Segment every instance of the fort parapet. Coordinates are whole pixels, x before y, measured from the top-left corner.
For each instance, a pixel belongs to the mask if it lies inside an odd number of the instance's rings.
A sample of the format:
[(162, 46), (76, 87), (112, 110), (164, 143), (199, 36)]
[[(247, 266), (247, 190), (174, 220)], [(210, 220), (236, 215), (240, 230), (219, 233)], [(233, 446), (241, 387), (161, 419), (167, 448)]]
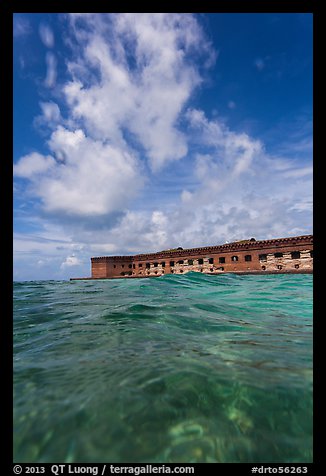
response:
[(265, 240), (243, 240), (221, 245), (187, 249), (181, 248), (152, 253), (129, 256), (107, 256), (91, 258), (91, 279), (157, 277), (166, 274), (183, 274), (191, 271), (209, 274), (234, 273), (242, 274), (261, 273), (313, 273), (313, 235), (300, 236)]

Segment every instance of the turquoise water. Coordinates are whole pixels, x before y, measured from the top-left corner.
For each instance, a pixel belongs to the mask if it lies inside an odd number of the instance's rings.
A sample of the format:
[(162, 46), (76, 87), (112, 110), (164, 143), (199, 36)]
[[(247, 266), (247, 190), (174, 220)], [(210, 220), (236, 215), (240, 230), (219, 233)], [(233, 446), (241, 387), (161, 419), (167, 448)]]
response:
[(208, 276), (197, 273), (190, 273), (183, 276), (170, 275), (150, 279), (78, 281), (40, 281), (14, 283), (14, 462), (305, 462), (312, 462), (312, 275), (238, 275)]

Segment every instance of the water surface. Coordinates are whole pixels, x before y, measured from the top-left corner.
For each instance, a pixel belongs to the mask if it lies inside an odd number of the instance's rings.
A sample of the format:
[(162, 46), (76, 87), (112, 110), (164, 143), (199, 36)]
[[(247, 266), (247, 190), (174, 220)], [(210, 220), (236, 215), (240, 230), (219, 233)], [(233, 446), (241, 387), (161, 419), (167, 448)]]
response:
[(312, 462), (312, 275), (238, 275), (208, 276), (197, 273), (191, 273), (181, 276), (167, 275), (159, 278), (82, 281), (37, 281), (14, 283), (14, 461), (19, 462), (296, 462)]

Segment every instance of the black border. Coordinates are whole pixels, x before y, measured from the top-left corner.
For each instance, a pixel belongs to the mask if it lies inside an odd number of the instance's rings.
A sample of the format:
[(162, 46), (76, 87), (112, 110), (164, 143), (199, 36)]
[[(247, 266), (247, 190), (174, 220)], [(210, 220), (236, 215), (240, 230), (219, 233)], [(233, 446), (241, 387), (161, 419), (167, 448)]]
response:
[[(136, 6), (140, 13), (153, 9), (138, 3), (132, 5), (125, 2), (116, 5), (98, 0), (94, 0), (88, 5), (80, 1), (34, 2), (3, 0), (0, 4), (0, 53), (2, 57), (0, 72), (2, 102), (1, 113), (3, 117), (2, 124), (1, 182), (2, 228), (2, 262), (1, 285), (3, 309), (0, 320), (1, 349), (2, 401), (2, 419), (1, 426), (3, 433), (2, 457), (6, 467), (8, 462), (8, 474), (12, 474), (13, 450), (12, 446), (13, 434), (12, 424), (13, 378), (12, 353), (13, 349), (12, 332), (12, 317), (13, 267), (12, 262), (13, 248), (12, 239), (13, 219), (12, 215), (13, 205), (12, 189), (13, 123), (13, 83), (12, 79), (13, 69), (13, 39), (12, 19), (13, 13), (58, 13), (68, 11), (89, 11), (104, 12), (108, 7), (111, 12), (122, 11), (134, 11)], [(322, 287), (321, 276), (321, 250), (319, 246), (323, 224), (322, 213), (317, 213), (323, 200), (320, 196), (322, 175), (318, 170), (318, 165), (325, 157), (318, 157), (318, 151), (322, 152), (322, 148), (318, 145), (320, 126), (318, 118), (321, 114), (320, 98), (321, 86), (321, 74), (318, 70), (321, 63), (321, 33), (323, 26), (320, 0), (226, 0), (215, 2), (196, 1), (190, 0), (186, 2), (155, 2), (156, 12), (229, 13), (312, 13), (314, 28), (314, 92), (313, 96), (314, 114), (314, 215), (314, 362), (314, 463), (309, 465), (309, 475), (322, 464), (323, 436), (320, 423), (322, 406), (322, 365), (321, 342), (322, 336), (321, 315), (321, 291)], [(228, 467), (244, 468), (243, 474), (250, 474), (250, 465), (229, 462)], [(206, 464), (196, 464), (196, 473), (207, 468)], [(223, 465), (221, 469), (223, 474), (227, 468)], [(278, 466), (271, 464), (265, 464), (264, 466)]]

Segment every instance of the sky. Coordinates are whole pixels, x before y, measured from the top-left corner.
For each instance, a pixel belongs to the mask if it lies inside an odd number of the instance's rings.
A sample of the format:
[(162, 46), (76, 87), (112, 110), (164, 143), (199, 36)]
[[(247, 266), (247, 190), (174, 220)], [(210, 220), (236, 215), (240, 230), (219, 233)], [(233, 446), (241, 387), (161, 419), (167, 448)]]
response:
[(14, 280), (65, 279), (90, 276), (90, 260), (91, 256), (124, 255), (158, 251), (179, 246), (185, 248), (220, 244), (248, 238), (265, 239), (312, 234), (312, 14), (287, 13), (123, 14), (40, 14), (13, 14), (14, 63)]

